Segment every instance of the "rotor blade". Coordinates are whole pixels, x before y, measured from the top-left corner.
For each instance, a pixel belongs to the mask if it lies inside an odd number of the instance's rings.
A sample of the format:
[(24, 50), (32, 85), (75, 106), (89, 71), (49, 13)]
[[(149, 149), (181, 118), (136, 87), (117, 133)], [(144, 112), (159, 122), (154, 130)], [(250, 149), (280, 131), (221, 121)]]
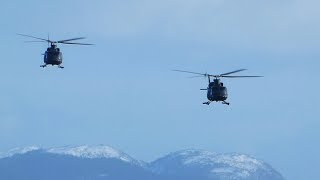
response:
[(71, 41), (83, 39), (85, 39), (85, 37), (77, 37), (79, 38), (74, 38), (70, 39), (62, 40), (57, 41), (57, 43), (61, 43)]
[(236, 70), (231, 72), (220, 74), (220, 76), (227, 75), (235, 73), (246, 70), (248, 69), (238, 69), (240, 70)]
[(258, 77), (264, 77), (262, 76), (223, 76), (225, 75), (221, 76), (221, 77), (230, 78), (245, 78)]
[(40, 41), (41, 40), (37, 41), (25, 41), (23, 42), (27, 43), (40, 42), (47, 42), (42, 40)]
[(186, 78), (193, 78), (204, 77), (204, 75), (198, 75), (196, 76), (190, 76)]
[(18, 35), (32, 38), (42, 40), (46, 42), (52, 42), (52, 41), (45, 39), (32, 36), (28, 35), (20, 34), (16, 34)]
[(66, 44), (79, 45), (94, 45), (94, 44), (80, 43), (64, 42), (58, 42), (56, 43)]
[(206, 74), (194, 72), (181, 70), (172, 70), (174, 71), (187, 73), (196, 74), (204, 76), (208, 76), (208, 74)]

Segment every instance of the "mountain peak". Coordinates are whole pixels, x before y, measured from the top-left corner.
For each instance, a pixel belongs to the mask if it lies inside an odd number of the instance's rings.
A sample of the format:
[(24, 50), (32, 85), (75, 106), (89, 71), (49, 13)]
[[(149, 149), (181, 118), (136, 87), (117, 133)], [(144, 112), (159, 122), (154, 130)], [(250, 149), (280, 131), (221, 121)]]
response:
[(81, 146), (77, 146), (73, 147), (67, 146), (47, 149), (46, 152), (51, 153), (58, 154), (69, 155), (82, 158), (91, 158), (89, 159), (98, 158), (114, 158), (119, 159), (126, 162), (132, 162), (134, 158), (132, 158), (128, 155), (109, 146), (103, 145), (93, 146), (83, 145)]
[(186, 174), (186, 171), (191, 176), (200, 172), (206, 172), (208, 177), (227, 177), (230, 179), (243, 179), (258, 175), (262, 177), (269, 177), (273, 174), (279, 175), (270, 166), (262, 161), (258, 160), (254, 158), (244, 154), (232, 153), (221, 154), (207, 151), (203, 150), (192, 149), (188, 149), (171, 153), (155, 161), (151, 165), (153, 172), (160, 174), (164, 174), (180, 176), (182, 174)]
[(35, 146), (30, 146), (28, 147), (20, 148), (16, 148), (12, 149), (5, 153), (1, 153), (0, 151), (0, 159), (9, 157), (20, 154), (24, 154), (32, 151), (40, 150), (42, 148)]
[(229, 164), (229, 165), (241, 168), (248, 169), (248, 170), (253, 169), (256, 167), (263, 167), (263, 162), (244, 154), (235, 153), (223, 154), (219, 154), (217, 153), (204, 150), (196, 149), (185, 149), (187, 150), (183, 150), (171, 153), (163, 158), (178, 159), (180, 159), (182, 163), (186, 165), (199, 164), (204, 164), (209, 165), (213, 163)]
[(109, 158), (118, 159), (125, 162), (136, 163), (140, 164), (139, 163), (128, 155), (124, 153), (109, 146), (105, 145), (90, 146), (88, 145), (83, 145), (79, 146), (68, 146), (49, 148), (42, 148), (34, 146), (27, 147), (23, 148), (15, 148), (5, 153), (0, 153), (0, 159), (10, 157), (16, 155), (20, 155), (28, 153), (35, 151), (40, 151), (45, 153), (56, 154), (74, 156), (74, 157), (83, 158), (93, 159), (98, 158)]

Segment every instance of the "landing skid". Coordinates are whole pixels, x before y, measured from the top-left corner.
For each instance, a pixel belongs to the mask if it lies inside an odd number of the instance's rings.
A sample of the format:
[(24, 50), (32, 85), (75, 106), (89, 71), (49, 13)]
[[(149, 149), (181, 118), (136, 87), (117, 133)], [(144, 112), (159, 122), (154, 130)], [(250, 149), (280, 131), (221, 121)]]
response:
[(210, 105), (211, 101), (206, 101), (208, 102), (203, 102), (203, 104)]
[[(44, 68), (48, 65), (46, 64), (42, 65), (39, 66), (43, 68)], [(59, 68), (63, 69), (64, 67), (60, 65), (58, 65), (58, 69)], [(53, 66), (53, 65), (52, 64), (52, 66)]]
[[(206, 101), (208, 102), (203, 102), (203, 104), (210, 105), (212, 101)], [(222, 104), (230, 105), (230, 103), (225, 101), (222, 101)]]
[(230, 105), (230, 103), (225, 101), (223, 101), (222, 104)]

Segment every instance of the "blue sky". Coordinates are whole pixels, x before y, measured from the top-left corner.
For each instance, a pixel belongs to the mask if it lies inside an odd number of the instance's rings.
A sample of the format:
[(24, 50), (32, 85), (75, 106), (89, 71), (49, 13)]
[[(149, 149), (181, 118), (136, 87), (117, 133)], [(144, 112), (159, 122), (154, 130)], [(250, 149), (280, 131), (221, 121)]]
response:
[[(65, 1), (59, 0), (53, 1), (33, 0), (21, 2), (5, 0), (0, 3), (2, 8), (0, 12), (2, 65), (0, 80), (2, 89), (0, 105), (0, 152), (16, 147), (35, 145), (47, 147), (55, 146), (89, 144), (108, 144), (129, 154), (138, 159), (150, 161), (169, 152), (187, 148), (197, 148), (220, 152), (237, 152), (249, 154), (266, 161), (278, 170), (288, 179), (320, 179), (317, 169), (320, 165), (319, 118), (320, 87), (317, 79), (320, 75), (319, 69), (320, 27), (319, 1), (311, 0), (252, 1), (218, 0), (108, 1)], [(206, 99), (206, 94), (198, 89), (207, 87), (206, 79), (189, 79), (187, 74), (181, 74), (170, 70), (179, 69), (212, 73), (221, 73), (247, 67), (248, 71), (239, 73), (239, 75), (264, 75), (264, 78), (250, 79), (223, 79), (224, 84), (228, 87), (230, 106), (215, 104), (208, 106), (201, 105)], [(44, 69), (40, 67), (47, 44), (27, 44), (22, 42), (27, 38), (16, 36), (16, 32), (44, 37), (49, 33), (52, 40), (57, 40), (81, 36), (89, 37), (84, 42), (97, 44), (90, 47), (61, 45), (65, 69), (50, 68)]]

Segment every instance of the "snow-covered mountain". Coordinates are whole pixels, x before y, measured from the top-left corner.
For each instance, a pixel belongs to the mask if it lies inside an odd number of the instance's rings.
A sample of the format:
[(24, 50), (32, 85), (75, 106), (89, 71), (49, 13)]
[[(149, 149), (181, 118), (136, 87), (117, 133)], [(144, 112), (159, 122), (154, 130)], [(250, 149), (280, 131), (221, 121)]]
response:
[(55, 148), (46, 149), (45, 151), (49, 153), (65, 155), (68, 155), (81, 158), (87, 158), (91, 159), (102, 158), (110, 158), (117, 159), (130, 163), (134, 163), (139, 164), (138, 161), (137, 161), (128, 155), (109, 146), (99, 145), (101, 146), (89, 146), (85, 145), (83, 146), (72, 147), (68, 146)]
[(172, 153), (153, 162), (149, 166), (152, 172), (163, 175), (164, 176), (175, 177), (178, 179), (196, 179), (197, 177), (201, 177), (201, 179), (223, 179), (230, 180), (228, 179), (245, 180), (282, 180), (283, 178), (279, 173), (274, 170), (271, 166), (263, 162), (249, 156), (248, 155), (232, 153), (230, 154), (219, 154), (206, 151), (202, 150), (197, 150), (192, 149), (188, 150), (185, 150)]
[(102, 145), (98, 146), (87, 146), (48, 148), (31, 147), (11, 150), (6, 153), (0, 153), (0, 180), (19, 180), (23, 179), (42, 180), (53, 180), (57, 179), (62, 180), (102, 180), (106, 179), (119, 180), (137, 179), (142, 180), (175, 180), (179, 179), (188, 180), (232, 180), (236, 179), (243, 180), (283, 180), (282, 176), (267, 164), (249, 156), (241, 154), (218, 154), (201, 150), (185, 150), (172, 153), (149, 163), (138, 161), (126, 154), (111, 147)]
[(31, 147), (20, 148), (16, 148), (12, 149), (5, 153), (0, 153), (0, 159), (10, 157), (16, 155), (23, 154), (27, 153), (31, 151), (39, 150), (40, 148), (35, 146), (31, 146)]

